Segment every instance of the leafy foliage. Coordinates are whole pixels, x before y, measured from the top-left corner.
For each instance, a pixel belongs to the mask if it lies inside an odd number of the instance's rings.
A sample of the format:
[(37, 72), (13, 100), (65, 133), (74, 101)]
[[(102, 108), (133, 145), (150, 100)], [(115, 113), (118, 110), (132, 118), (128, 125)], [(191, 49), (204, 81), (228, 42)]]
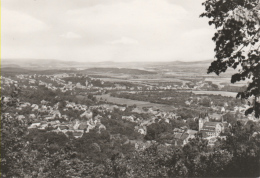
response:
[(203, 3), (206, 12), (202, 13), (200, 17), (205, 17), (209, 18), (209, 25), (214, 25), (217, 31), (212, 39), (215, 43), (215, 56), (216, 60), (212, 62), (210, 67), (208, 69), (208, 73), (214, 72), (218, 75), (223, 72), (224, 72), (229, 68), (237, 69), (237, 73), (232, 76), (231, 81), (233, 83), (243, 80), (250, 79), (246, 90), (238, 93), (237, 97), (243, 99), (249, 99), (249, 103), (252, 106), (247, 110), (246, 114), (254, 113), (256, 117), (260, 117), (260, 105), (259, 101), (260, 93), (260, 50), (259, 52), (260, 44), (259, 40), (260, 36), (260, 9), (259, 0), (208, 0)]

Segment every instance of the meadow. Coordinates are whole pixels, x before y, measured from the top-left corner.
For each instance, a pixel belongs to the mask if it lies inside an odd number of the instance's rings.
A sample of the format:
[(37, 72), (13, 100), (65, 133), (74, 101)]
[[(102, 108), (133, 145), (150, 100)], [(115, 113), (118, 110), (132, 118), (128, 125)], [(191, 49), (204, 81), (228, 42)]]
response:
[(108, 94), (104, 94), (102, 95), (94, 95), (99, 99), (103, 98), (102, 99), (112, 103), (124, 105), (130, 106), (135, 105), (139, 108), (146, 107), (153, 107), (159, 109), (163, 111), (172, 111), (176, 109), (174, 106), (167, 105), (163, 104), (150, 103), (150, 102), (143, 101), (131, 100), (132, 99), (119, 98), (113, 97)]
[(215, 95), (219, 95), (229, 97), (236, 97), (237, 93), (236, 92), (232, 92), (220, 91), (191, 91), (195, 94), (200, 94)]

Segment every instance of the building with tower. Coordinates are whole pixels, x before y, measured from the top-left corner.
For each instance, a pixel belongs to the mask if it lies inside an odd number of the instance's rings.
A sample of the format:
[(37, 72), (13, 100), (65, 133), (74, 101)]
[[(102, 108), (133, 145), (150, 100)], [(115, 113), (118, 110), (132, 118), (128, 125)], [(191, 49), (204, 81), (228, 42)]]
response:
[(211, 122), (210, 123), (208, 114), (203, 115), (205, 116), (201, 115), (200, 115), (198, 120), (199, 124), (199, 130), (203, 135), (203, 137), (206, 137), (219, 136), (221, 132), (222, 134), (224, 131), (224, 126), (227, 124), (223, 123), (223, 119), (222, 122)]

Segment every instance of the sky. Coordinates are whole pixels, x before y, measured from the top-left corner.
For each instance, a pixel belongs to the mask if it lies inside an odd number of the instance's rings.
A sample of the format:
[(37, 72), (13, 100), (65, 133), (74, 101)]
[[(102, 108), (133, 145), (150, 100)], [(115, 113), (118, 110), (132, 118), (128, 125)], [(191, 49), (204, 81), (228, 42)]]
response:
[(124, 62), (173, 61), (177, 60), (184, 61), (193, 61), (214, 59), (214, 42), (211, 40), (215, 31), (213, 28), (208, 25), (208, 19), (198, 17), (205, 10), (201, 4), (204, 0), (1, 0), (1, 58), (10, 59), (10, 58), (43, 60), (41, 59), (50, 59), (91, 62), (108, 61)]

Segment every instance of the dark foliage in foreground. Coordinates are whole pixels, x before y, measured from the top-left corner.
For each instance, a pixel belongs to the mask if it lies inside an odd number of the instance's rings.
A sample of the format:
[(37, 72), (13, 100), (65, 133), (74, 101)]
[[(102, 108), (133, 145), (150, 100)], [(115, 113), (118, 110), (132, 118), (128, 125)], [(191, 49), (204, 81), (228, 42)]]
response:
[(260, 105), (259, 101), (260, 93), (260, 50), (259, 52), (260, 46), (259, 40), (260, 36), (260, 28), (259, 24), (260, 18), (260, 5), (259, 0), (221, 0), (215, 1), (208, 0), (203, 3), (205, 7), (205, 12), (200, 16), (209, 18), (209, 25), (214, 25), (217, 31), (212, 39), (215, 43), (215, 56), (216, 60), (212, 62), (208, 70), (208, 73), (214, 72), (218, 75), (224, 72), (229, 68), (237, 69), (237, 73), (232, 76), (231, 81), (233, 84), (242, 80), (251, 79), (251, 80), (244, 92), (239, 92), (237, 97), (243, 99), (248, 99), (251, 106), (245, 113), (248, 114), (254, 113), (256, 117), (260, 117)]

